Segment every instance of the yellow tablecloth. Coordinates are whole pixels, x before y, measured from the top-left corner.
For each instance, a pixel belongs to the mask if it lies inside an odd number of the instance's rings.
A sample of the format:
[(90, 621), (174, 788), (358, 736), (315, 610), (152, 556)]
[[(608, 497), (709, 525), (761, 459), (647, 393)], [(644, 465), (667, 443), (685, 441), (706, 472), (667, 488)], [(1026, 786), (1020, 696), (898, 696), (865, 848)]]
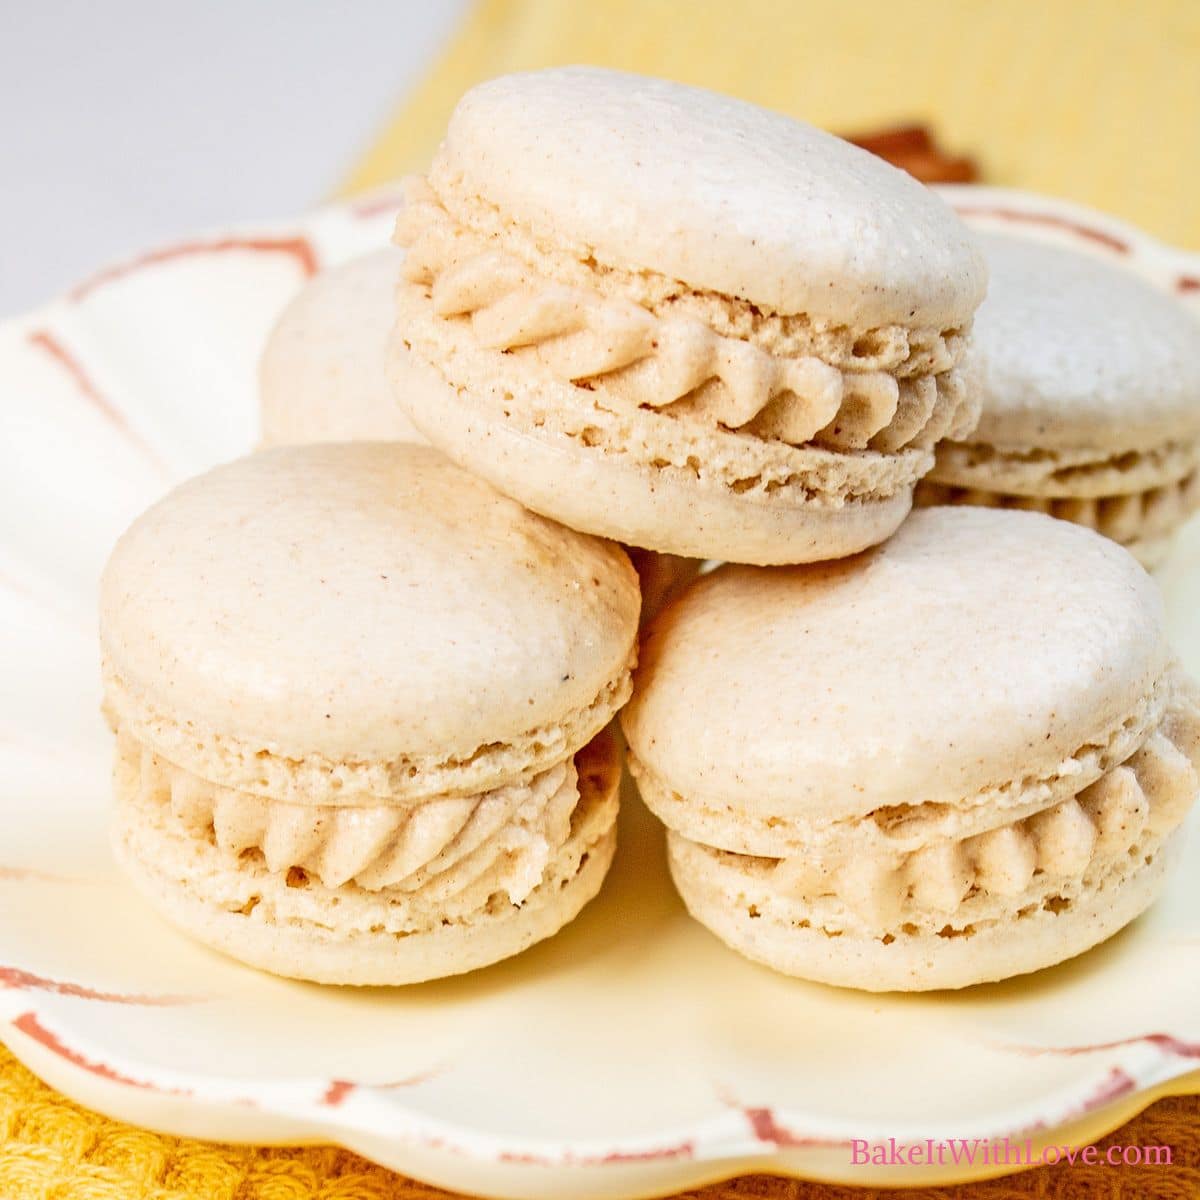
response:
[[(1025, 187), (1076, 199), (1124, 217), (1180, 245), (1200, 246), (1200, 2), (1194, 0), (894, 0), (803, 0), (480, 0), (449, 48), (346, 183), (345, 191), (361, 190), (419, 166), (428, 158), (458, 95), (475, 81), (510, 70), (567, 62), (591, 62), (656, 73), (733, 92), (841, 132), (857, 133), (912, 120), (930, 124), (951, 151), (975, 156), (989, 182)], [(0, 1048), (0, 1200), (429, 1200), (446, 1194), (391, 1174), (331, 1148), (291, 1150), (220, 1147), (150, 1134), (87, 1113), (39, 1083)], [(1150, 1177), (1135, 1171), (1045, 1169), (969, 1188), (981, 1200), (1147, 1197), (1170, 1200), (1200, 1197), (1200, 1100), (1162, 1100), (1114, 1137), (1113, 1141), (1171, 1144), (1180, 1165)], [(755, 1177), (695, 1194), (707, 1200), (765, 1197), (793, 1200), (841, 1200), (865, 1193)], [(923, 1189), (894, 1196), (925, 1200), (966, 1193)]]
[(420, 166), (435, 148), (453, 104), (465, 88), (496, 73), (556, 64), (584, 62), (658, 74), (731, 92), (848, 135), (913, 119), (931, 125), (951, 151), (975, 155), (987, 181), (1071, 198), (1111, 212), (1179, 245), (1200, 249), (1200, 3), (1195, 0), (576, 0), (480, 0), (443, 57), (401, 109), (347, 183), (347, 190), (363, 189)]
[[(449, 1194), (398, 1176), (334, 1148), (266, 1149), (220, 1146), (156, 1135), (90, 1114), (46, 1088), (0, 1048), (0, 1200), (446, 1200)], [(947, 1200), (963, 1194), (977, 1200), (1193, 1200), (1200, 1195), (1200, 1098), (1161, 1100), (1109, 1142), (1172, 1145), (1177, 1166), (1152, 1173), (1110, 1168), (1044, 1168), (960, 1190), (934, 1189), (884, 1193), (787, 1181), (757, 1175), (688, 1194), (690, 1200)]]

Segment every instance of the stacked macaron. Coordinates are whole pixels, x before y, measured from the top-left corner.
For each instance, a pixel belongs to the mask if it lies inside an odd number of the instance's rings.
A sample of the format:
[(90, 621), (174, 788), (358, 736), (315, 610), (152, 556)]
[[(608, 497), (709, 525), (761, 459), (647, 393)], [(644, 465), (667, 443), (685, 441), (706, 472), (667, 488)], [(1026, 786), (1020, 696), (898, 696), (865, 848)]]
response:
[[(431, 443), (523, 504), (578, 529), (678, 555), (767, 564), (823, 560), (857, 552), (890, 536), (909, 512), (915, 483), (930, 469), (940, 439), (967, 437), (978, 413), (961, 368), (970, 324), (984, 291), (984, 264), (969, 233), (943, 202), (904, 173), (841, 140), (792, 120), (710, 92), (609, 71), (569, 68), (508, 77), (478, 87), (461, 100), (427, 176), (415, 182), (397, 225), (409, 283), (398, 291), (397, 344), (410, 416)], [(414, 366), (425, 371), (426, 386), (410, 386)]]
[(1157, 896), (1178, 842), (1177, 830), (1196, 796), (1200, 749), (1200, 696), (1174, 663), (1164, 636), (1162, 604), (1155, 584), (1125, 551), (1087, 530), (1037, 514), (939, 507), (918, 513), (885, 545), (848, 562), (777, 571), (725, 566), (701, 580), (654, 621), (644, 640), (634, 699), (622, 714), (633, 772), (645, 801), (668, 827), (671, 871), (690, 912), (736, 950), (787, 973), (871, 991), (957, 987), (1040, 969), (1081, 952), (1127, 924)]
[(117, 739), (115, 848), (120, 862), (152, 902), (189, 933), (241, 960), (283, 975), (340, 983), (403, 983), (465, 971), (510, 955), (557, 931), (598, 891), (613, 854), (619, 760), (605, 727), (629, 694), (638, 612), (637, 580), (623, 551), (526, 512), (427, 448), (398, 443), (275, 448), (217, 469), (174, 490), (133, 524), (113, 552), (102, 582), (101, 629), (106, 705)]
[(1123, 267), (1079, 250), (1050, 245), (1015, 234), (980, 233), (989, 268), (989, 294), (977, 317), (974, 341), (981, 374), (982, 416), (974, 432), (940, 444), (934, 469), (918, 491), (919, 504), (961, 503), (1031, 509), (1083, 524), (1127, 546), (1148, 567), (1161, 562), (1179, 525), (1200, 506), (1200, 324), (1174, 297)]
[[(404, 983), (484, 966), (557, 931), (598, 891), (613, 853), (619, 756), (606, 727), (619, 709), (644, 800), (668, 827), (671, 871), (690, 912), (738, 951), (793, 975), (876, 990), (956, 987), (1038, 969), (1079, 953), (1133, 920), (1159, 892), (1199, 782), (1200, 700), (1169, 652), (1156, 587), (1124, 549), (1088, 530), (1036, 514), (939, 507), (907, 519), (915, 493), (1069, 514), (1146, 552), (1192, 501), (1200, 431), (1187, 404), (1197, 369), (1183, 325), (1133, 283), (1103, 282), (1119, 321), (1082, 302), (1099, 267), (987, 242), (997, 277), (982, 368), (971, 368), (970, 337), (987, 270), (976, 239), (935, 194), (859, 149), (784, 117), (695, 88), (578, 67), (505, 77), (467, 93), (426, 176), (412, 183), (393, 247), (316, 278), (281, 317), (261, 367), (265, 441), (286, 443), (187, 483), (138, 520), (114, 550), (102, 587), (106, 704), (118, 736), (116, 854), (154, 904), (199, 939), (266, 970), (334, 983)], [(682, 590), (668, 554), (728, 562)], [(1029, 314), (1084, 355), (1030, 349)], [(660, 605), (633, 681), (640, 599)]]

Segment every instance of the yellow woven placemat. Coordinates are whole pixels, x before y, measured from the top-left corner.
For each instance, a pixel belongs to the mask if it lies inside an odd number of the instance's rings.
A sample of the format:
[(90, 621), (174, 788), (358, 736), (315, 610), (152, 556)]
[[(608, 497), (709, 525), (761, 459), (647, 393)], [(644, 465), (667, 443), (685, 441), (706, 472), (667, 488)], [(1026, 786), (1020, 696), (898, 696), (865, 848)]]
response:
[[(450, 1194), (397, 1176), (346, 1151), (331, 1148), (269, 1149), (220, 1146), (148, 1133), (87, 1112), (46, 1087), (0, 1047), (0, 1200), (444, 1200)], [(883, 1200), (941, 1200), (969, 1194), (974, 1200), (1112, 1200), (1126, 1196), (1146, 1200), (1193, 1200), (1200, 1195), (1200, 1097), (1161, 1100), (1104, 1143), (1170, 1144), (1176, 1165), (1151, 1172), (1107, 1167), (1045, 1168), (964, 1188), (871, 1193)], [(863, 1200), (864, 1191), (755, 1176), (686, 1194), (697, 1200)]]
[(507, 71), (580, 61), (645, 72), (725, 90), (849, 135), (912, 120), (933, 126), (950, 150), (976, 156), (986, 181), (1070, 198), (1116, 214), (1179, 246), (1200, 247), (1200, 5), (1188, 0), (748, 0), (479, 0), (445, 55), (401, 109), (346, 183), (347, 191), (368, 187), (420, 166), (436, 146), (450, 111), (461, 92), (481, 79)]

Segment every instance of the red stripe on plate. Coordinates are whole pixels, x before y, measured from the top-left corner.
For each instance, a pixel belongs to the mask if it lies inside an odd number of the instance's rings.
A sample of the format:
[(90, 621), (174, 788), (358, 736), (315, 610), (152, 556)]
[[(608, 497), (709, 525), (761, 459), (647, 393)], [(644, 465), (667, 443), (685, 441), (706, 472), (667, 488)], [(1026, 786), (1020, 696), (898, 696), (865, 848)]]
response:
[(978, 206), (966, 204), (954, 206), (957, 213), (962, 216), (990, 217), (1021, 223), (1041, 225), (1066, 231), (1095, 242), (1122, 255), (1131, 253), (1131, 246), (1125, 241), (1110, 233), (1068, 218), (1048, 213), (1034, 213), (997, 206)]
[(45, 991), (53, 994), (108, 1003), (144, 1006), (172, 1006), (198, 1002), (196, 997), (111, 993), (73, 982), (51, 979), (17, 967), (0, 965), (0, 989), (23, 991)]
[(163, 247), (102, 271), (75, 287), (67, 296), (73, 301), (80, 301), (98, 288), (128, 276), (145, 268), (183, 258), (233, 252), (289, 255), (297, 262), (306, 277), (314, 274), (318, 268), (317, 256), (310, 242), (302, 236), (275, 238), (228, 237), (209, 242), (185, 242)]
[(96, 408), (161, 472), (167, 471), (165, 465), (159, 456), (129, 424), (123, 413), (112, 404), (100, 391), (81, 362), (62, 340), (47, 330), (36, 330), (29, 333), (28, 338), (30, 344), (46, 353), (70, 375), (83, 397)]
[(90, 1060), (69, 1046), (55, 1033), (44, 1026), (33, 1012), (26, 1012), (17, 1017), (12, 1023), (14, 1027), (59, 1057), (92, 1075), (113, 1082), (166, 1095), (191, 1095), (190, 1090), (161, 1088), (147, 1081), (134, 1079), (119, 1072), (107, 1064)]

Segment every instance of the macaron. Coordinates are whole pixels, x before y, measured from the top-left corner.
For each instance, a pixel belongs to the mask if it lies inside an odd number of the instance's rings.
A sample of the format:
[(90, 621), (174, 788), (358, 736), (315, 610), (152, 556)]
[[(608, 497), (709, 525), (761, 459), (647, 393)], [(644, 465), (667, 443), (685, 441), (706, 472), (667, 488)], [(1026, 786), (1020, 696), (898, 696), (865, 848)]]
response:
[(1039, 970), (1085, 951), (1134, 920), (1158, 895), (1175, 856), (1182, 822), (1198, 791), (1200, 696), (1171, 656), (1157, 586), (1125, 550), (1087, 529), (1038, 514), (953, 506), (919, 511), (885, 545), (842, 562), (779, 570), (727, 565), (700, 579), (654, 621), (644, 640), (633, 700), (622, 714), (631, 770), (648, 805), (667, 826), (671, 874), (690, 913), (739, 953), (790, 975), (870, 991), (956, 988)]
[(974, 340), (981, 382), (982, 416), (974, 433), (940, 443), (935, 467), (918, 491), (918, 504), (960, 503), (1032, 509), (1083, 524), (1127, 546), (1148, 567), (1161, 562), (1179, 525), (1200, 506), (1200, 322), (1174, 297), (1122, 265), (1085, 252), (1016, 235), (991, 232), (978, 235), (990, 268), (989, 291), (975, 323)]
[(395, 321), (394, 295), (405, 255), (393, 245), (385, 247), (323, 271), (305, 283), (281, 314), (268, 339), (260, 363), (261, 434), (263, 445), (360, 440), (424, 442), (394, 394), (386, 370), (389, 337)]
[(606, 727), (629, 693), (638, 617), (637, 579), (622, 549), (531, 514), (428, 448), (394, 442), (272, 448), (180, 485), (135, 522), (115, 547), (102, 579), (100, 609), (105, 707), (117, 737), (114, 844), (117, 860), (153, 906), (199, 941), (271, 973), (328, 983), (400, 984), (465, 972), (517, 953), (567, 924), (600, 888), (613, 852), (620, 760)]
[(412, 387), (403, 398), (418, 429), (456, 461), (532, 509), (579, 530), (686, 557), (772, 564), (836, 558), (882, 541), (900, 525), (941, 437), (965, 437), (977, 418), (976, 403), (961, 368), (972, 316), (983, 295), (986, 269), (969, 232), (937, 195), (869, 153), (792, 119), (704, 90), (607, 70), (576, 67), (513, 75), (480, 85), (462, 97), (427, 176), (413, 182), (395, 234), (408, 251), (398, 298), (396, 348), (445, 389)]

